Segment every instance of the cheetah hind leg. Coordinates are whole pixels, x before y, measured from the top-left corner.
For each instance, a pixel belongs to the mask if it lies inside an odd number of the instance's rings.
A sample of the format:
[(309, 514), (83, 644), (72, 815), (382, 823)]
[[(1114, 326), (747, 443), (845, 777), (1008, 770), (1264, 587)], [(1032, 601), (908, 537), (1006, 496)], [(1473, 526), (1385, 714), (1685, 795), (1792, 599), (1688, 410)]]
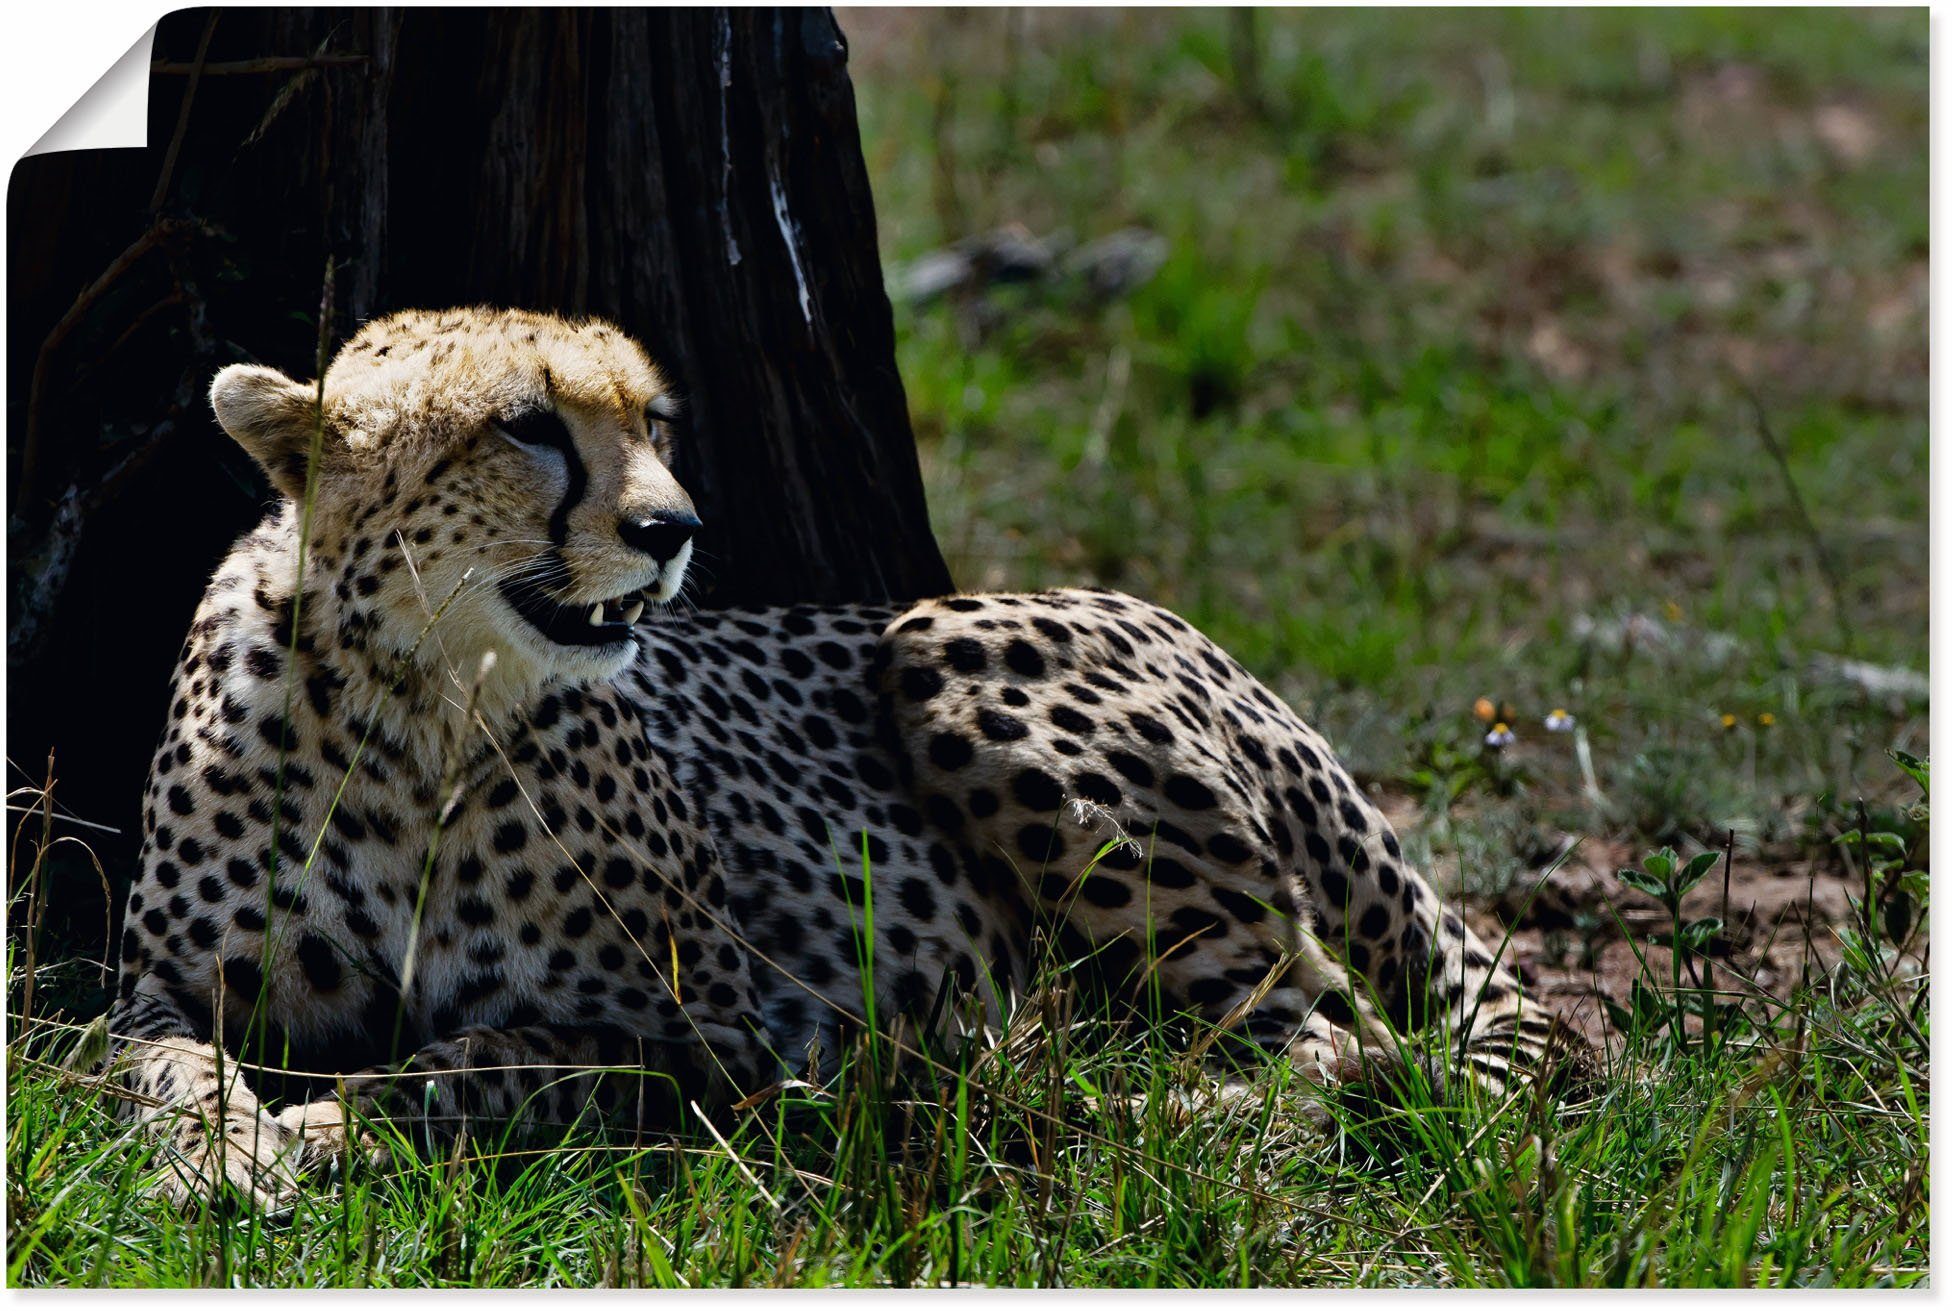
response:
[[(1305, 1124), (1321, 1132), (1331, 1131), (1336, 1121), (1330, 1104), (1338, 1089), (1367, 1088), (1397, 1079), (1412, 1059), (1403, 1039), (1376, 1009), (1361, 977), (1333, 958), (1306, 924), (1298, 925), (1285, 983), (1314, 1003), (1281, 1050), (1300, 1087), (1289, 1107)], [(1236, 1075), (1223, 1078), (1211, 1101), (1221, 1107), (1259, 1102), (1263, 1091), (1257, 1084)], [(1222, 1028), (1232, 1028), (1253, 1009), (1250, 997), (1223, 1021)]]
[(1360, 975), (1333, 959), (1309, 926), (1299, 926), (1292, 972), (1304, 993), (1315, 999), (1315, 1005), (1285, 1050), (1291, 1064), (1303, 1079), (1324, 1088), (1356, 1083), (1402, 1068), (1407, 1057), (1403, 1039), (1377, 1011)]
[[(1358, 977), (1330, 957), (1312, 932), (1302, 928), (1284, 982), (1317, 1002), (1280, 1050), (1300, 1085), (1288, 1107), (1307, 1125), (1325, 1133), (1335, 1125), (1329, 1102), (1338, 1088), (1368, 1087), (1397, 1077), (1410, 1060), (1404, 1039), (1377, 1013)], [(1203, 1087), (1184, 1089), (1171, 1095), (1167, 1109), (1171, 1121), (1184, 1125), (1206, 1112), (1257, 1108), (1266, 1093), (1261, 1081), (1231, 1070)], [(1193, 1049), (1196, 1056), (1251, 1013), (1256, 997), (1248, 997), (1217, 1025), (1210, 1038)], [(1139, 1111), (1147, 1099), (1140, 1097), (1133, 1108)]]

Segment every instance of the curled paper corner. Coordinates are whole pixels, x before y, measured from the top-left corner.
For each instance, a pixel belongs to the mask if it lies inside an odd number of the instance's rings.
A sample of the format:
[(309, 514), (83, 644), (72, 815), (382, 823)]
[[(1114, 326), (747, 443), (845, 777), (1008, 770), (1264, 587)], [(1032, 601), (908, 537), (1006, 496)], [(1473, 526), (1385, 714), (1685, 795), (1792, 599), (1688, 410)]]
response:
[(154, 24), (26, 151), (27, 156), (70, 150), (140, 148), (146, 146), (149, 73), (156, 28)]

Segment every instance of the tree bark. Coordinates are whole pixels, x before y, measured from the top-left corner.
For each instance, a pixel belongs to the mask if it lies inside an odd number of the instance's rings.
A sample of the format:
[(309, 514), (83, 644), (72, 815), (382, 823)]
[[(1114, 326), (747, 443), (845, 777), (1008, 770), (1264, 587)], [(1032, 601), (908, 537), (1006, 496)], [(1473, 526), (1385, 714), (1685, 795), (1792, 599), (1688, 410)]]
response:
[(688, 401), (676, 464), (706, 523), (698, 558), (704, 605), (922, 597), (952, 586), (930, 531), (882, 281), (844, 41), (828, 10), (234, 10), (173, 12), (158, 29), (146, 150), (47, 155), (20, 162), (10, 184), (9, 385), (11, 758), (25, 763), (59, 752), (65, 806), (134, 834), (142, 774), (164, 711), (168, 671), (208, 573), (269, 497), (255, 469), (215, 428), (202, 395), (216, 367), (249, 358), (310, 376), (322, 272), (329, 255), (338, 267), (333, 337), (397, 307), (487, 303), (607, 317), (644, 342)]

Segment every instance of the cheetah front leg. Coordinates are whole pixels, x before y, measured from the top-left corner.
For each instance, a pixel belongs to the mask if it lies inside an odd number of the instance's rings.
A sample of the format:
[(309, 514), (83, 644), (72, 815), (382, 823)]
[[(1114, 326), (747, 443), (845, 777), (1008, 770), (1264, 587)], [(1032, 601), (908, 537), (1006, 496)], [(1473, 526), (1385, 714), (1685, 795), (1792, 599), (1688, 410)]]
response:
[(300, 1140), (293, 1130), (268, 1114), (244, 1079), (242, 1066), (202, 1036), (188, 1017), (162, 997), (139, 992), (113, 1009), (108, 1026), (115, 1044), (109, 1068), (127, 1090), (119, 1113), (160, 1141), (162, 1169), (155, 1190), (184, 1210), (217, 1197), (227, 1186), (260, 1210), (276, 1210), (290, 1203), (296, 1192)]

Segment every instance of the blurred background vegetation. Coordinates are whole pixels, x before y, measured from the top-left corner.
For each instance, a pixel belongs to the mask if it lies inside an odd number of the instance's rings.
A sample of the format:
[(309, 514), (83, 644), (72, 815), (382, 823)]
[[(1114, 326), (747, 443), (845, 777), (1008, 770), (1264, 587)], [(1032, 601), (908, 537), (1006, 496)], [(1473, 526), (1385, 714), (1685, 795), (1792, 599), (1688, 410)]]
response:
[[(1721, 845), (1729, 830), (1748, 855), (1806, 849), (1841, 809), (1900, 786), (1886, 747), (1924, 752), (1927, 612), (1927, 17), (1923, 11), (843, 10), (910, 402), (938, 539), (965, 589), (1105, 583), (1185, 613), (1315, 720), (1364, 776), (1421, 803), (1424, 840), (1461, 848), (1468, 881), (1492, 892), (1573, 832)], [(1516, 731), (1509, 749), (1487, 747), (1480, 697)], [(1542, 728), (1555, 707), (1574, 714), (1586, 740)], [(1473, 796), (1522, 799), (1466, 821)]]

